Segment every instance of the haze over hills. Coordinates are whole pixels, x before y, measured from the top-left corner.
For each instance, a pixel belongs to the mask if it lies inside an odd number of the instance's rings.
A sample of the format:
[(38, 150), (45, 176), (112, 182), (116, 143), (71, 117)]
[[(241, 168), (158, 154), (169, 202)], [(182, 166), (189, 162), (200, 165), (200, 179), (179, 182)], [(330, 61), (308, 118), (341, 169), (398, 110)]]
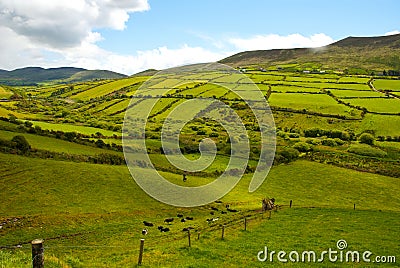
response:
[(24, 68), (17, 69), (10, 71), (4, 70), (0, 70), (0, 84), (13, 85), (33, 85), (42, 82), (77, 82), (90, 80), (97, 79), (114, 79), (126, 77), (126, 75), (110, 71), (104, 70), (87, 70), (82, 68), (68, 67), (51, 68), (47, 69), (39, 67), (26, 67)]
[[(254, 65), (262, 67), (276, 66), (286, 64), (295, 64), (304, 69), (337, 69), (342, 70), (349, 69), (353, 70), (352, 73), (368, 74), (372, 72), (381, 72), (384, 70), (394, 70), (398, 72), (400, 69), (400, 34), (395, 35), (372, 37), (348, 37), (324, 47), (316, 48), (302, 48), (247, 51), (238, 53), (221, 60), (219, 62), (233, 67)], [(47, 69), (39, 67), (26, 67), (10, 71), (4, 70), (0, 70), (0, 84), (11, 85), (34, 85), (38, 83), (64, 83), (79, 82), (97, 79), (115, 79), (127, 77), (126, 75), (106, 70), (89, 70), (82, 68), (69, 67), (49, 68)], [(150, 69), (133, 75), (154, 75), (158, 70)]]
[(271, 65), (295, 63), (300, 64), (312, 63), (319, 68), (336, 69), (354, 68), (369, 71), (400, 70), (400, 34), (395, 35), (372, 37), (348, 37), (324, 47), (316, 48), (275, 49), (269, 50), (261, 50), (241, 52), (221, 60), (220, 62), (235, 67), (240, 66), (257, 65), (266, 66)]

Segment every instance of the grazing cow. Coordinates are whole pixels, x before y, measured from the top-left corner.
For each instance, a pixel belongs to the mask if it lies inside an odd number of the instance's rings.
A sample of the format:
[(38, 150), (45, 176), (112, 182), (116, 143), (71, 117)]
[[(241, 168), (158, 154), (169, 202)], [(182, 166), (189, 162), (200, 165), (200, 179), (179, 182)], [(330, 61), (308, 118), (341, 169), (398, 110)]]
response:
[(183, 182), (186, 182), (187, 180), (186, 174), (183, 174)]
[(185, 222), (187, 221), (183, 218), (182, 217), (181, 222)]
[(262, 210), (263, 212), (267, 210), (271, 210), (275, 207), (274, 202), (275, 204), (275, 200), (274, 198), (268, 199), (270, 198), (264, 198), (262, 201)]
[(193, 220), (193, 217), (188, 216), (187, 215), (186, 220)]
[(218, 208), (212, 207), (211, 206), (211, 210), (218, 211)]
[(147, 229), (143, 229), (142, 231), (142, 235), (147, 235), (148, 231)]
[(153, 223), (145, 221), (143, 221), (143, 224), (148, 227), (152, 227), (155, 225)]
[(164, 227), (162, 226), (158, 226), (157, 229), (161, 231)]
[(195, 228), (192, 227), (190, 226), (188, 227), (186, 227), (181, 230), (184, 232), (186, 232)]
[(174, 218), (168, 218), (164, 220), (164, 222), (170, 224), (172, 221), (173, 223)]
[(238, 210), (234, 209), (227, 208), (227, 211), (232, 212), (238, 212)]
[(218, 200), (216, 201), (214, 202), (216, 203), (224, 203), (222, 201)]
[(227, 212), (225, 211), (221, 211), (221, 214), (227, 214)]
[(214, 212), (212, 211), (211, 210), (210, 215), (214, 215)]
[(167, 227), (164, 228), (159, 231), (164, 232), (168, 232), (171, 230)]
[(218, 216), (217, 218), (213, 218), (207, 219), (205, 220), (209, 223), (211, 223), (219, 220)]
[(182, 218), (184, 216), (181, 214), (177, 214), (178, 219), (179, 218)]

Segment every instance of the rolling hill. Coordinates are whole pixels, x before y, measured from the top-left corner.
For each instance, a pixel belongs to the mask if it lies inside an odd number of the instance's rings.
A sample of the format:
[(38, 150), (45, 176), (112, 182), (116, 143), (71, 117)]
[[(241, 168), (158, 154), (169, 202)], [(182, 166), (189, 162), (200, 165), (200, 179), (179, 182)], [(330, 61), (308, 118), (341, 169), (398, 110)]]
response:
[(241, 52), (221, 60), (220, 62), (235, 67), (239, 66), (258, 65), (262, 66), (286, 64), (299, 64), (306, 67), (313, 63), (315, 67), (319, 68), (334, 69), (355, 68), (367, 71), (399, 70), (400, 68), (400, 34), (395, 35), (372, 37), (349, 37), (323, 47), (317, 48), (271, 49), (273, 50), (261, 50)]
[(126, 77), (126, 75), (120, 74), (115, 72), (104, 70), (88, 70), (81, 68), (70, 67), (50, 68), (47, 69), (39, 67), (27, 67), (23, 68), (17, 69), (10, 71), (4, 70), (0, 70), (0, 83), (7, 85), (34, 85), (41, 82), (78, 82), (91, 80), (96, 79), (116, 79)]

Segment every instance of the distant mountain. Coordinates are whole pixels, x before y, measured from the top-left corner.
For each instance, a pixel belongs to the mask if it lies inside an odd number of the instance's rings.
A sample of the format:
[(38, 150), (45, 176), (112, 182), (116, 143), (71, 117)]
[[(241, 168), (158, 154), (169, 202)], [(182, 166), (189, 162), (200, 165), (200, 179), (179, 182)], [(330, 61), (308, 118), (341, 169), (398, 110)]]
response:
[(148, 69), (134, 74), (131, 76), (152, 76), (159, 72), (159, 70), (153, 69)]
[(383, 70), (387, 69), (400, 70), (400, 34), (395, 35), (372, 37), (349, 37), (323, 47), (317, 48), (271, 49), (273, 50), (262, 50), (241, 52), (221, 60), (220, 62), (229, 65), (236, 67), (241, 66), (257, 65), (264, 66), (294, 63), (302, 64), (313, 63), (321, 68), (332, 69), (338, 68), (342, 69), (347, 68), (355, 68), (367, 70)]
[(13, 85), (34, 85), (38, 83), (51, 82), (77, 82), (90, 80), (95, 79), (113, 79), (126, 77), (126, 75), (104, 70), (87, 70), (82, 68), (68, 67), (52, 68), (46, 69), (39, 67), (24, 67), (26, 68), (17, 69), (10, 71), (0, 70), (0, 84)]

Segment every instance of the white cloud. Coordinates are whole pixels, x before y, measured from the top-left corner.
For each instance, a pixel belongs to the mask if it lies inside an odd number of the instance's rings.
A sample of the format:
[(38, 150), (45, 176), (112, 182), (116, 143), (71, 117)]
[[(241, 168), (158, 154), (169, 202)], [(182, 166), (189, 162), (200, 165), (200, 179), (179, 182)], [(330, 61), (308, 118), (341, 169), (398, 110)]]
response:
[(160, 69), (193, 63), (217, 61), (236, 52), (244, 50), (298, 47), (312, 47), (324, 45), (333, 42), (332, 38), (324, 34), (317, 34), (307, 37), (297, 34), (285, 36), (273, 35), (258, 35), (248, 39), (240, 38), (212, 38), (204, 34), (196, 34), (203, 40), (212, 43), (216, 52), (197, 46), (182, 45), (176, 48), (170, 48), (163, 46), (154, 49), (139, 51), (134, 55), (124, 55), (103, 49), (98, 44), (103, 38), (96, 29), (110, 28), (116, 30), (124, 30), (131, 13), (149, 10), (148, 0), (40, 0), (0, 0), (0, 35), (3, 39), (0, 43), (0, 69), (13, 69), (28, 66), (57, 67), (62, 66), (72, 66), (90, 69), (105, 69), (128, 74), (132, 74), (150, 68)]
[(136, 55), (123, 55), (104, 50), (92, 43), (88, 42), (77, 49), (69, 50), (63, 52), (63, 62), (69, 62), (69, 65), (83, 67), (89, 69), (106, 69), (127, 74), (131, 74), (151, 68), (161, 69), (193, 63), (206, 62), (213, 62), (229, 55), (228, 53), (216, 53), (208, 51), (200, 47), (191, 47), (184, 45), (176, 49), (171, 49), (166, 47), (162, 47), (155, 49), (143, 51), (138, 51)]
[(400, 31), (398, 30), (392, 30), (394, 31), (387, 32), (383, 35), (387, 36), (390, 35), (400, 34)]
[(262, 50), (282, 48), (291, 48), (314, 47), (318, 47), (330, 44), (335, 41), (332, 38), (322, 33), (319, 33), (306, 37), (300, 34), (292, 34), (285, 36), (275, 34), (263, 35), (258, 35), (248, 38), (232, 38), (228, 41), (238, 49), (243, 50)]
[(93, 29), (106, 28), (123, 30), (129, 18), (129, 13), (148, 10), (149, 6), (147, 0), (56, 0), (49, 1), (44, 0), (0, 0), (0, 34), (4, 42), (0, 42), (0, 68), (11, 69), (27, 66), (40, 66), (44, 67), (71, 66), (81, 67), (89, 69), (105, 69), (128, 74), (132, 74), (150, 68), (162, 69), (191, 63), (215, 61), (229, 55), (225, 53), (216, 53), (208, 51), (200, 47), (192, 47), (185, 45), (174, 49), (163, 47), (150, 50), (139, 51), (134, 55), (123, 55), (102, 49), (97, 43), (104, 38)]
[(60, 48), (71, 47), (79, 45), (88, 35), (93, 34), (93, 29), (98, 28), (109, 28), (119, 30), (124, 29), (130, 12), (143, 11), (148, 10), (149, 6), (146, 0), (98, 0), (94, 1), (90, 0), (54, 0), (50, 1), (44, 0), (2, 0), (0, 3), (0, 25), (10, 29), (19, 35), (27, 37), (30, 42), (54, 48)]

